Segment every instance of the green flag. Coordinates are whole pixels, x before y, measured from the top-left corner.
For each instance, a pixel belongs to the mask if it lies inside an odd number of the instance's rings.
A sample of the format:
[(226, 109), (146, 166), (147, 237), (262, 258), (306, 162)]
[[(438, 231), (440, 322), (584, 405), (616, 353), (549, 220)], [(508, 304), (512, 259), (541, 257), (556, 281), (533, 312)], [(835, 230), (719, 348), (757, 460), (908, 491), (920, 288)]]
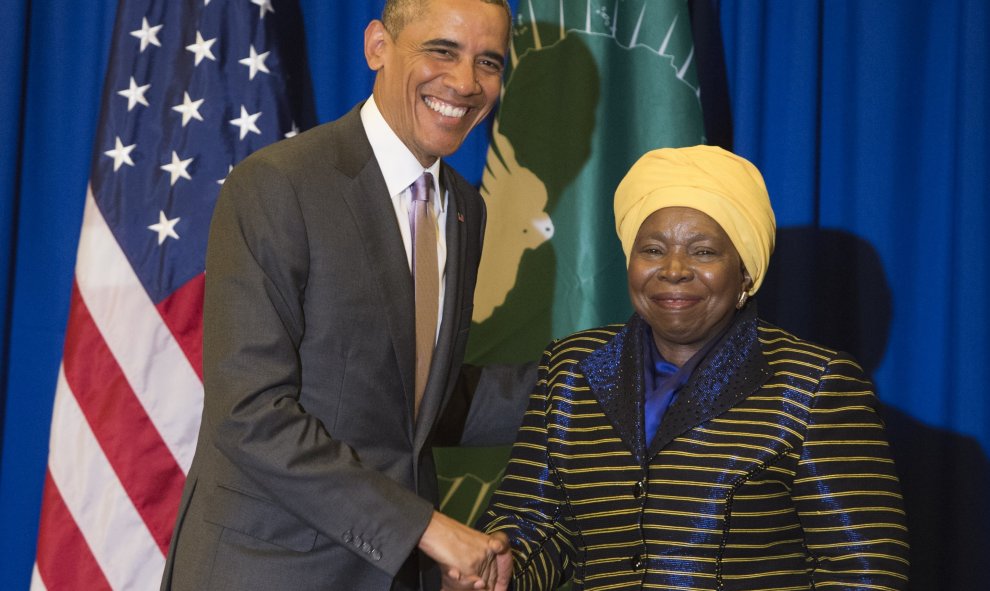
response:
[[(549, 340), (584, 328), (626, 320), (631, 313), (622, 251), (614, 229), (612, 198), (616, 186), (633, 162), (649, 149), (704, 143), (703, 128), (688, 9), (685, 0), (519, 0), (505, 85), (482, 181), (482, 192), (488, 207), (488, 223), (477, 288), (468, 360), (479, 364), (536, 360)], [(477, 518), (502, 475), (507, 449), (463, 449), (436, 449), (443, 512), (471, 523)]]
[(551, 338), (564, 336), (580, 329), (626, 320), (631, 312), (626, 285), (624, 257), (613, 226), (612, 196), (619, 181), (634, 161), (649, 149), (704, 143), (703, 127), (688, 8), (685, 0), (520, 0), (512, 33), (509, 66), (481, 186), (490, 213), (478, 282), (468, 359), (473, 363), (518, 362), (536, 359)]

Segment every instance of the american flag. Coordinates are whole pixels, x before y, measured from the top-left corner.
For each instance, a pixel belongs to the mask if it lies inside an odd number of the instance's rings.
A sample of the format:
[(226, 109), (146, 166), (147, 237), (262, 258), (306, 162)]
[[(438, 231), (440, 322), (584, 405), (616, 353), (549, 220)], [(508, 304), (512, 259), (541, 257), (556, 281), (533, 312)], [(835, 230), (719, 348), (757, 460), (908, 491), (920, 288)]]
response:
[(257, 148), (291, 135), (314, 123), (300, 12), (295, 0), (121, 0), (118, 7), (78, 251), (68, 327), (56, 393), (32, 589), (158, 589), (184, 480), (194, 453), (203, 400), (201, 347), (205, 249), (210, 218), (219, 189), (231, 167)]

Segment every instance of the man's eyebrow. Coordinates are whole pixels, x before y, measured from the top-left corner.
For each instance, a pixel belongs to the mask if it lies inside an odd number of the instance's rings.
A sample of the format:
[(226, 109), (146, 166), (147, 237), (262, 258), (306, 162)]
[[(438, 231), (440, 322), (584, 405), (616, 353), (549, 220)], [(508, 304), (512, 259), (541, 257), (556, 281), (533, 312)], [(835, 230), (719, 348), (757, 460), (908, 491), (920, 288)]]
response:
[(430, 39), (423, 42), (423, 46), (438, 46), (453, 49), (460, 49), (461, 45), (455, 41), (445, 38), (433, 38), (435, 39)]
[[(459, 50), (463, 48), (459, 43), (453, 40), (445, 38), (434, 38), (423, 42), (423, 46), (434, 47), (441, 47), (449, 49)], [(496, 51), (483, 51), (481, 55), (493, 61), (496, 61), (500, 66), (504, 66), (504, 56), (500, 53)]]
[(504, 66), (504, 55), (498, 52), (492, 51), (485, 51), (481, 54), (487, 58), (498, 63), (500, 67)]

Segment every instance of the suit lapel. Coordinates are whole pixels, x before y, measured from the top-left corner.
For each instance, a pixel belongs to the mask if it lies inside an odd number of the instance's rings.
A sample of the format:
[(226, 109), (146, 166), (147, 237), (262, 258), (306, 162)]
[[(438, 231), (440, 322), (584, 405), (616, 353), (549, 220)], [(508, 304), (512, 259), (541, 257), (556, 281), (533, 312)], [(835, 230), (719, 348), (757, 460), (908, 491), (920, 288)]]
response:
[(731, 327), (709, 354), (697, 367), (689, 380), (677, 395), (664, 415), (657, 435), (649, 447), (648, 457), (652, 457), (672, 440), (693, 428), (722, 414), (761, 387), (772, 374), (758, 341), (756, 306), (752, 301), (739, 315)]
[(605, 415), (638, 462), (642, 464), (645, 452), (643, 423), (642, 329), (640, 317), (635, 316), (611, 340), (579, 363), (582, 373), (586, 378), (592, 392), (602, 408)]
[(459, 329), (459, 312), (462, 307), (464, 267), (465, 262), (464, 249), (466, 238), (466, 224), (459, 222), (458, 216), (461, 211), (461, 205), (445, 164), (441, 161), (441, 184), (447, 195), (447, 202), (445, 236), (447, 253), (445, 269), (444, 292), (444, 302), (441, 323), (436, 347), (433, 357), (429, 378), (416, 422), (415, 441), (414, 447), (418, 450), (424, 443), (435, 422), (446, 388), (455, 338)]
[(381, 288), (380, 294), (401, 377), (406, 404), (411, 417), (413, 413), (415, 358), (414, 292), (408, 261), (393, 207), (384, 178), (361, 123), (359, 104), (340, 120), (338, 142), (348, 148), (335, 151), (339, 154), (336, 166), (355, 181), (341, 194), (352, 213), (370, 262), (369, 270), (374, 273)]

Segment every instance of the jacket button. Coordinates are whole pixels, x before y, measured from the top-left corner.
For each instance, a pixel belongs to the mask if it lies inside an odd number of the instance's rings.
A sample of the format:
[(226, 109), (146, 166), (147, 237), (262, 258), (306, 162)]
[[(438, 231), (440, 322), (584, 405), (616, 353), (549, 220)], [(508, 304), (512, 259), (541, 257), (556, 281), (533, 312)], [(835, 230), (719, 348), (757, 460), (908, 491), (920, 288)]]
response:
[(630, 560), (630, 564), (633, 570), (637, 571), (641, 569), (643, 565), (643, 560), (641, 556), (637, 554), (633, 556)]
[(361, 550), (367, 553), (371, 553), (372, 547), (369, 542), (363, 542), (360, 547)]
[(353, 539), (353, 535), (351, 531), (352, 530), (348, 530), (344, 532), (342, 536), (342, 540), (346, 543), (350, 543)]
[(634, 498), (638, 499), (643, 495), (645, 488), (643, 481), (637, 481), (634, 485), (633, 489), (633, 493)]
[(372, 558), (376, 561), (380, 561), (382, 557), (382, 554), (380, 550), (376, 549), (374, 549), (371, 554)]

